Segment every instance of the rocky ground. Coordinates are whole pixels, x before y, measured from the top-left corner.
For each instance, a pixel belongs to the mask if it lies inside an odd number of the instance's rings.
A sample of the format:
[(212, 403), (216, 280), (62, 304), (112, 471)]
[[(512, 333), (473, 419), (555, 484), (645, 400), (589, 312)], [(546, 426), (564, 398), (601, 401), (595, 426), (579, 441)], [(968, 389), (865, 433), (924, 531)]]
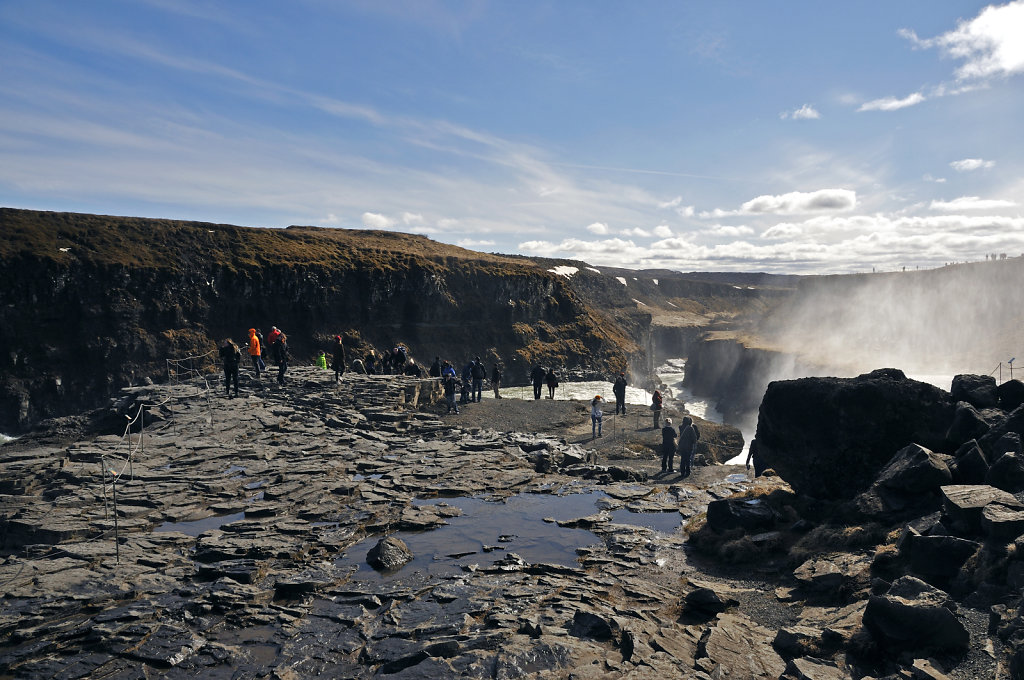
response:
[[(297, 369), (285, 387), (243, 379), (242, 397), (227, 398), (196, 383), (130, 388), (111, 408), (124, 424), (146, 404), (144, 433), (79, 436), (99, 419), (64, 422), (39, 437), (26, 437), (0, 448), (0, 592), (0, 678), (165, 677), (283, 678), (327, 677), (774, 678), (845, 678), (865, 675), (847, 654), (862, 633), (865, 602), (822, 597), (821, 585), (863, 572), (870, 557), (856, 553), (804, 566), (804, 579), (779, 555), (739, 567), (701, 556), (687, 544), (687, 531), (703, 527), (710, 503), (739, 497), (755, 508), (762, 498), (792, 492), (776, 476), (752, 480), (741, 466), (706, 466), (687, 480), (662, 475), (651, 446), (661, 440), (656, 430), (606, 422), (606, 436), (592, 441), (587, 404), (555, 401), (486, 400), (447, 417), (432, 380), (348, 375), (339, 386), (315, 369)], [(914, 677), (943, 677), (938, 666), (951, 666), (951, 677), (1000, 677), (982, 611), (966, 612), (972, 652), (948, 660), (909, 656), (900, 663)], [(708, 427), (704, 447), (729, 449), (731, 434)], [(387, 536), (380, 552), (384, 570), (368, 568), (369, 550)], [(770, 532), (747, 537), (753, 542), (779, 540)], [(801, 585), (817, 584), (811, 596)]]

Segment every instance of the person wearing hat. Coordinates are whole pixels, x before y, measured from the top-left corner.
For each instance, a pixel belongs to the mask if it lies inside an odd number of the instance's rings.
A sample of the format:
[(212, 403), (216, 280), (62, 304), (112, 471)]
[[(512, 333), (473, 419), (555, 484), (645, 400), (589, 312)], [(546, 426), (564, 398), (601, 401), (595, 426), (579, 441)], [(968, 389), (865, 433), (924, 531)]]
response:
[(340, 382), (340, 378), (345, 370), (346, 360), (344, 346), (340, 335), (336, 335), (333, 351), (333, 356), (332, 367), (335, 373), (335, 383)]
[(624, 372), (620, 372), (613, 385), (613, 391), (616, 401), (616, 416), (621, 412), (624, 416), (626, 412), (625, 398), (627, 382), (624, 375)]
[(596, 395), (591, 403), (592, 433), (592, 439), (598, 437), (602, 437), (602, 425), (603, 413), (601, 406), (603, 399), (600, 395)]
[(675, 442), (676, 438), (676, 432), (673, 426), (671, 418), (666, 418), (662, 430), (662, 438), (663, 436), (662, 449), (661, 472), (673, 472), (673, 460), (676, 446)]

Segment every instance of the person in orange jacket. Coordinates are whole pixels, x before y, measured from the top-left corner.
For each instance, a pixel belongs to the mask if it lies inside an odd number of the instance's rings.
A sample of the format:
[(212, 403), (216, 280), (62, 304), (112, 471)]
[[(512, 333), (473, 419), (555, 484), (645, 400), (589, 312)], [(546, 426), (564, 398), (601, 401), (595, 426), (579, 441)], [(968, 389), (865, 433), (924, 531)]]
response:
[(261, 348), (259, 339), (254, 328), (250, 328), (248, 331), (249, 336), (248, 353), (258, 378), (261, 371), (266, 369), (261, 357)]

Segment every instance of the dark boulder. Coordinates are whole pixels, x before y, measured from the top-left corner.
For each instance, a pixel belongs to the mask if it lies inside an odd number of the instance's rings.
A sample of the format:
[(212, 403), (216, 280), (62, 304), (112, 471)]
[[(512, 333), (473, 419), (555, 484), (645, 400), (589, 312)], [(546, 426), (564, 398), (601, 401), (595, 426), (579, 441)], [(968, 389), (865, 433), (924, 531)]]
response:
[(999, 400), (999, 407), (1005, 411), (1012, 411), (1024, 404), (1024, 382), (1017, 379), (1013, 379), (1003, 383), (997, 387), (997, 393)]
[(958, 446), (970, 440), (975, 440), (985, 434), (990, 428), (989, 424), (978, 410), (968, 402), (961, 401), (957, 403), (955, 414), (946, 435), (947, 439), (953, 444)]
[(952, 397), (957, 401), (965, 401), (979, 408), (992, 408), (998, 406), (999, 402), (997, 391), (996, 381), (993, 376), (966, 374), (953, 376), (951, 390)]
[(915, 442), (932, 450), (948, 450), (945, 436), (955, 411), (955, 403), (948, 393), (930, 384), (908, 379), (897, 369), (882, 369), (854, 378), (809, 378), (773, 382), (768, 386), (760, 407), (756, 438), (767, 466), (772, 468), (799, 493), (815, 497), (852, 498), (871, 486), (883, 466), (901, 449)]
[(982, 511), (981, 523), (984, 534), (993, 540), (1007, 543), (1012, 541), (1024, 534), (1024, 507), (1019, 503), (1004, 503), (996, 501), (985, 506)]
[(954, 530), (968, 534), (980, 534), (982, 525), (982, 510), (989, 504), (995, 502), (1013, 505), (1018, 503), (1012, 494), (994, 487), (986, 485), (949, 485), (941, 488), (943, 499), (943, 511), (950, 525)]
[(1005, 415), (1002, 419), (992, 423), (989, 431), (977, 441), (987, 455), (990, 461), (994, 461), (997, 456), (995, 452), (1000, 448), (1000, 440), (1008, 433), (1024, 434), (1024, 405)]
[(879, 474), (875, 483), (886, 488), (910, 494), (921, 494), (937, 490), (940, 486), (949, 484), (952, 478), (949, 468), (942, 457), (917, 444), (912, 444), (898, 451)]
[(900, 555), (906, 560), (912, 572), (925, 580), (940, 579), (949, 579), (957, 575), (967, 560), (978, 551), (980, 543), (952, 536), (938, 535), (922, 535), (908, 528), (899, 544)]
[(388, 571), (397, 569), (413, 559), (413, 554), (406, 544), (400, 539), (393, 537), (386, 537), (378, 542), (367, 554), (367, 562), (376, 569)]
[(984, 453), (975, 440), (970, 440), (960, 447), (956, 454), (954, 462), (950, 469), (953, 483), (959, 485), (974, 485), (983, 484), (988, 473), (989, 465)]
[(774, 523), (775, 517), (770, 507), (760, 499), (723, 499), (709, 502), (707, 512), (707, 525), (712, 529), (718, 532), (739, 528), (747, 530), (757, 530), (771, 527)]
[(1015, 493), (1024, 490), (1024, 457), (1016, 453), (1004, 453), (990, 467), (985, 480), (987, 484), (1011, 493)]
[(871, 596), (863, 615), (863, 624), (880, 643), (899, 648), (945, 650), (967, 650), (971, 638), (965, 626), (955, 615), (956, 605), (946, 593), (912, 576), (904, 576), (894, 581), (885, 594)]

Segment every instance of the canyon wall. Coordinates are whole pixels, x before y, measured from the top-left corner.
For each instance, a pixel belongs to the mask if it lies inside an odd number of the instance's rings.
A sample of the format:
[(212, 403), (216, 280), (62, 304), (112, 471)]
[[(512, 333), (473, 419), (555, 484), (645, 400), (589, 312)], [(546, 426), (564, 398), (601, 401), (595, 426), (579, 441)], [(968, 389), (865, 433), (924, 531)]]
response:
[[(166, 359), (211, 352), (224, 336), (244, 344), (246, 328), (278, 326), (288, 335), (294, 362), (311, 363), (318, 350), (328, 349), (335, 334), (343, 334), (352, 356), (371, 347), (380, 350), (404, 342), (421, 365), (439, 356), (460, 364), (478, 354), (488, 363), (500, 359), (510, 381), (523, 380), (536, 362), (572, 373), (608, 375), (633, 363), (646, 363), (644, 348), (632, 338), (645, 338), (649, 316), (631, 309), (616, 315), (584, 302), (564, 279), (529, 261), (472, 252), (406, 234), (311, 228), (261, 229), (212, 224), (0, 209), (0, 345), (0, 431), (16, 434), (42, 419), (98, 407), (119, 387), (166, 376)], [(207, 358), (206, 369), (216, 371), (215, 357)]]

